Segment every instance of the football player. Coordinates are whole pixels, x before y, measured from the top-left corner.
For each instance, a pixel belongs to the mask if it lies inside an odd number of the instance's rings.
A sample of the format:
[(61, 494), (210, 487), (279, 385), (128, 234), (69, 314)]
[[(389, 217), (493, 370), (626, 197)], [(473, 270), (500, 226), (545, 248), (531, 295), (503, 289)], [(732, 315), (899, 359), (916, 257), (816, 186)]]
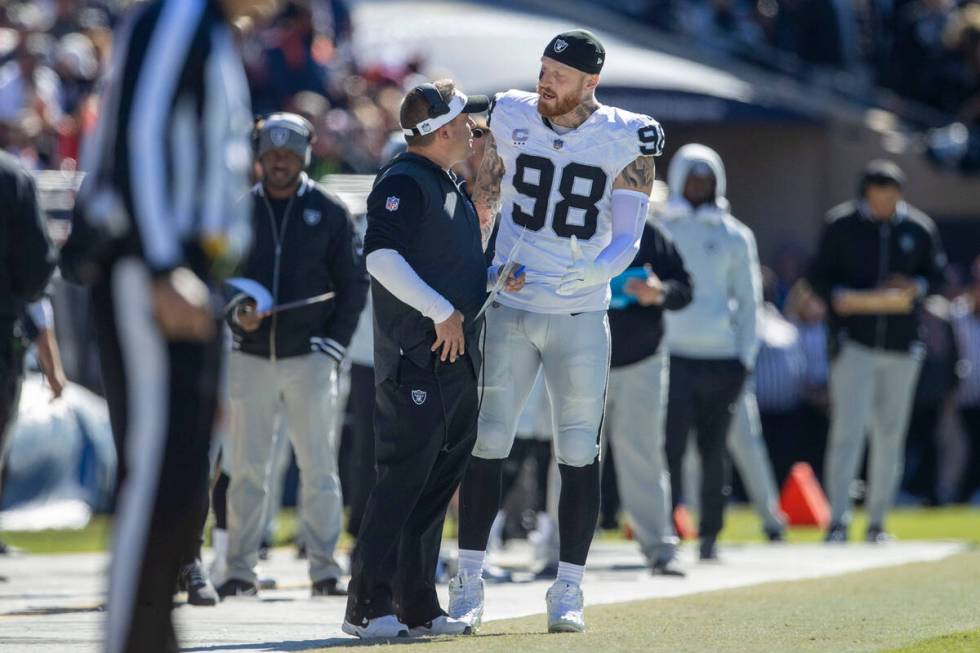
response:
[(487, 240), (500, 213), (494, 263), (499, 266), (516, 259), (526, 266), (526, 285), (518, 292), (501, 293), (486, 314), (485, 362), (481, 377), (484, 393), (476, 443), (461, 490), (459, 574), (450, 583), (450, 614), (478, 629), (484, 609), (482, 572), (490, 527), (499, 508), (502, 464), (511, 450), (517, 424), (538, 371), (542, 368), (552, 407), (556, 455), (562, 480), (559, 507), (560, 558), (558, 576), (546, 595), (549, 632), (581, 632), (584, 628), (581, 582), (599, 511), (599, 440), (609, 368), (610, 340), (606, 311), (610, 300), (609, 280), (624, 270), (637, 254), (655, 174), (654, 156), (661, 155), (665, 139), (661, 126), (651, 117), (599, 104), (594, 95), (606, 54), (601, 42), (588, 31), (573, 30), (554, 37), (543, 52), (536, 94), (512, 90), (498, 95), (491, 109), (487, 146), (472, 195)]

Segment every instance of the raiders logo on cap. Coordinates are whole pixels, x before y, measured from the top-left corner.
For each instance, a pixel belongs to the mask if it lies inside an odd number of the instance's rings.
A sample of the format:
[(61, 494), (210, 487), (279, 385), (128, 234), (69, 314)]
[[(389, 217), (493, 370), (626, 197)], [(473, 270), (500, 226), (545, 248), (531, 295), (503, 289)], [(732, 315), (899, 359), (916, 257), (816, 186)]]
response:
[(562, 52), (568, 47), (568, 43), (561, 39), (556, 39), (554, 44), (554, 48), (555, 52)]
[(287, 129), (279, 127), (280, 128), (273, 128), (270, 132), (270, 141), (277, 147), (283, 147), (288, 141), (289, 137), (289, 133)]

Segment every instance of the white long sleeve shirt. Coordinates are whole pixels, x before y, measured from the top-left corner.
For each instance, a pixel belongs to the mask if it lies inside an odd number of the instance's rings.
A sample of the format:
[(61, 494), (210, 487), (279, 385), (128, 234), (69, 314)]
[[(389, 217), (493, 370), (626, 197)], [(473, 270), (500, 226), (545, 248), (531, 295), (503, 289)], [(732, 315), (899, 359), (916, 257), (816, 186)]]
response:
[(761, 276), (755, 240), (751, 230), (724, 210), (715, 206), (706, 206), (693, 211), (685, 201), (672, 200), (661, 224), (672, 238), (692, 277), (694, 292), (693, 301), (685, 309), (665, 313), (667, 347), (672, 355), (702, 359), (738, 358), (748, 368), (753, 368), (758, 349), (757, 313), (762, 301)]

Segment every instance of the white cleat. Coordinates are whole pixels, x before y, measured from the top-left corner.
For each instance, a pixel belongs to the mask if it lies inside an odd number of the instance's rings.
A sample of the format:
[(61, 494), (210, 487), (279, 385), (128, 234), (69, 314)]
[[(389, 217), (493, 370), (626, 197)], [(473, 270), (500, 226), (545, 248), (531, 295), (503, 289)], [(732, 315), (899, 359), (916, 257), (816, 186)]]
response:
[(549, 633), (580, 632), (585, 631), (584, 614), (584, 600), (581, 588), (577, 585), (563, 581), (556, 581), (547, 592), (546, 597), (548, 620), (548, 629)]
[(342, 626), (343, 632), (362, 639), (389, 639), (407, 637), (409, 633), (407, 626), (398, 620), (395, 615), (387, 615), (371, 619), (365, 619), (362, 624), (354, 624), (345, 620)]
[(423, 636), (454, 635), (460, 635), (471, 634), (472, 630), (470, 626), (462, 620), (453, 618), (445, 615), (441, 615), (424, 625), (415, 627), (410, 629), (409, 634), (414, 637)]
[(449, 587), (450, 598), (448, 611), (451, 618), (459, 621), (469, 627), (474, 634), (481, 625), (484, 608), (484, 582), (481, 577), (461, 572), (450, 580)]

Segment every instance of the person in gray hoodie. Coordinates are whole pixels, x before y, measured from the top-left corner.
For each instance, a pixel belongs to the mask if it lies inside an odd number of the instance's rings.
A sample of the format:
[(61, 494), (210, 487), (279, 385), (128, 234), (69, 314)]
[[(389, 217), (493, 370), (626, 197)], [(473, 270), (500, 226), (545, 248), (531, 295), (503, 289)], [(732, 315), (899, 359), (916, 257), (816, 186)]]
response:
[(670, 472), (674, 507), (683, 499), (682, 464), (690, 430), (694, 430), (702, 464), (700, 535), (702, 560), (717, 559), (716, 539), (723, 526), (726, 439), (737, 399), (754, 364), (758, 347), (756, 319), (761, 300), (761, 278), (754, 236), (748, 228), (732, 216), (725, 196), (726, 176), (719, 154), (704, 145), (690, 144), (681, 148), (672, 159), (668, 173), (670, 197), (663, 213), (663, 225), (687, 265), (696, 290), (693, 300), (685, 309), (665, 314), (667, 347), (670, 353), (670, 373), (666, 431), (666, 453)]

